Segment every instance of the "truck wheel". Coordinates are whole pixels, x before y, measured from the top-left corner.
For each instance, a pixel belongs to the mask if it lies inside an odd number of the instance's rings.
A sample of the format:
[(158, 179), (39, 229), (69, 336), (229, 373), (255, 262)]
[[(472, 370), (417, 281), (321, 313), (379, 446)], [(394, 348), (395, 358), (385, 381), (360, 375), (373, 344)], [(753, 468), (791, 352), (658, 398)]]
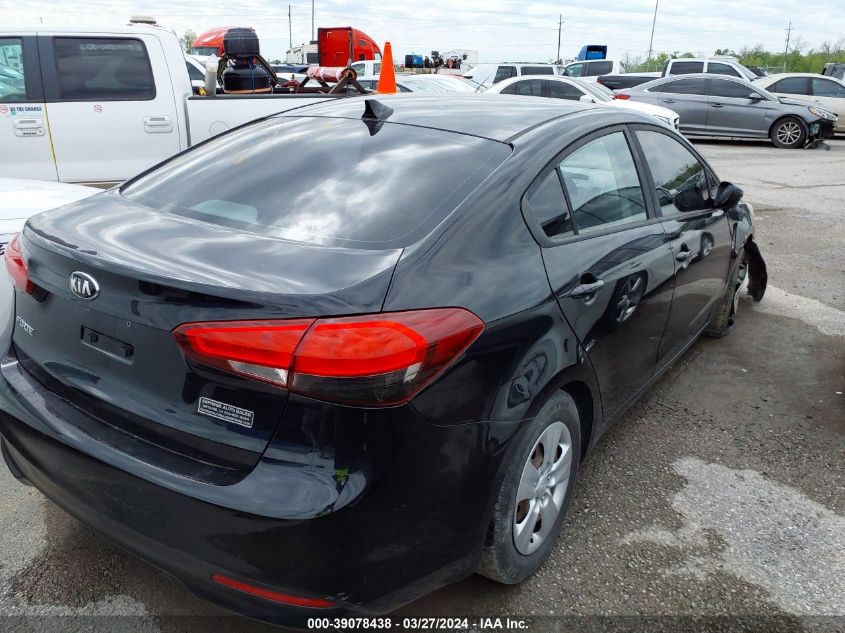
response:
[(504, 479), (495, 501), (493, 515), (477, 572), (495, 581), (505, 584), (515, 584), (524, 580), (536, 571), (548, 556), (554, 544), (569, 506), (578, 469), (581, 451), (580, 424), (576, 402), (567, 392), (559, 391), (551, 396), (533, 420), (514, 438), (515, 448), (510, 454)]
[(771, 129), (770, 136), (772, 142), (777, 148), (792, 149), (803, 147), (808, 135), (807, 127), (805, 123), (797, 118), (789, 116), (777, 121)]

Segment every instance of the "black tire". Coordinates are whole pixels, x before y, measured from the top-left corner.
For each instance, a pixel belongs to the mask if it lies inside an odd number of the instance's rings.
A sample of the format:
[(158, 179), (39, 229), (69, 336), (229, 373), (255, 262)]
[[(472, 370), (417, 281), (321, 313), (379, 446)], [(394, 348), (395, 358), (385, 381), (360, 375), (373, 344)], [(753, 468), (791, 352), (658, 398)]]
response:
[(803, 147), (806, 142), (808, 135), (808, 131), (806, 123), (796, 117), (788, 116), (777, 121), (772, 127), (770, 131), (770, 138), (772, 142), (776, 147), (786, 149), (795, 149)]
[(748, 260), (744, 248), (739, 255), (739, 262), (736, 269), (733, 282), (727, 286), (724, 296), (704, 335), (713, 338), (724, 338), (733, 330), (741, 288), (747, 276), (748, 270)]
[[(570, 504), (579, 465), (581, 452), (581, 436), (578, 410), (574, 399), (565, 391), (558, 391), (547, 400), (534, 419), (524, 427), (514, 439), (515, 445), (507, 458), (506, 473), (496, 499), (490, 526), (477, 572), (502, 584), (517, 584), (532, 575), (547, 558), (553, 547)], [(514, 534), (514, 523), (518, 515), (517, 492), (523, 469), (534, 452), (535, 446), (545, 431), (558, 422), (562, 422), (569, 432), (571, 443), (571, 462), (564, 496), (552, 528), (535, 551), (526, 555), (517, 549)]]

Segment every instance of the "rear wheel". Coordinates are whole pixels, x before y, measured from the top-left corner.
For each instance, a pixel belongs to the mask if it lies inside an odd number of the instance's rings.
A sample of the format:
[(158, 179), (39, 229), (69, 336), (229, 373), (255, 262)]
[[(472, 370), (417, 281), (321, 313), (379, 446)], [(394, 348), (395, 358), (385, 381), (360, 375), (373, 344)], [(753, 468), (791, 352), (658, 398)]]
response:
[(517, 584), (535, 572), (548, 556), (554, 544), (570, 502), (580, 459), (580, 426), (578, 412), (574, 399), (567, 393), (560, 391), (551, 396), (534, 419), (514, 440), (517, 444), (506, 467), (507, 471), (496, 500), (487, 540), (483, 548), (478, 573), (504, 584)]
[(798, 148), (803, 146), (807, 138), (808, 134), (805, 123), (794, 117), (785, 117), (775, 123), (770, 132), (770, 137), (774, 145), (779, 148), (792, 149)]
[(727, 288), (725, 294), (716, 314), (713, 318), (709, 327), (705, 332), (706, 335), (715, 338), (721, 338), (726, 336), (732, 331), (739, 305), (742, 288), (746, 281), (748, 270), (748, 261), (744, 249), (740, 255), (740, 261), (736, 271), (734, 283)]

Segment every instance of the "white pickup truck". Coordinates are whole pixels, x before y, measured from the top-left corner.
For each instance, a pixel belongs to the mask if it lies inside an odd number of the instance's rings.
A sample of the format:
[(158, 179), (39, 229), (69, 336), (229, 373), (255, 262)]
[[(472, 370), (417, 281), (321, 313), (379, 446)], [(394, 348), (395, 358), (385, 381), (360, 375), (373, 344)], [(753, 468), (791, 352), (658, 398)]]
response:
[(118, 182), (143, 171), (179, 151), (245, 122), (330, 97), (320, 94), (291, 94), (194, 96), (181, 44), (173, 32), (160, 27), (131, 25), (105, 28), (56, 27), (44, 25), (30, 28), (0, 25), (0, 69), (8, 68), (9, 81), (0, 76), (0, 176), (81, 183)]

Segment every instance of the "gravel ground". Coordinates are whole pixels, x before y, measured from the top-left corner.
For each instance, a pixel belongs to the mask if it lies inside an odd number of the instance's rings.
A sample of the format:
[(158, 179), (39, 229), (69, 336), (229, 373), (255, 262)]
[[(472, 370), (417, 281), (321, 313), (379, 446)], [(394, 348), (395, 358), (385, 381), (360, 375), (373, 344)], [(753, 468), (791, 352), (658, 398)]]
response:
[[(527, 616), (535, 630), (699, 630), (708, 629), (845, 631), (845, 248), (845, 140), (835, 140), (830, 151), (782, 151), (763, 143), (700, 142), (698, 146), (722, 176), (740, 185), (755, 208), (759, 242), (769, 265), (769, 293), (760, 305), (744, 299), (736, 328), (727, 340), (700, 340), (601, 442), (581, 472), (572, 508), (552, 557), (534, 578), (517, 587), (503, 587), (478, 577), (441, 590), (400, 610), (405, 615)], [(116, 549), (0, 468), (0, 631), (264, 631), (268, 627), (225, 613), (192, 597), (176, 580)]]

